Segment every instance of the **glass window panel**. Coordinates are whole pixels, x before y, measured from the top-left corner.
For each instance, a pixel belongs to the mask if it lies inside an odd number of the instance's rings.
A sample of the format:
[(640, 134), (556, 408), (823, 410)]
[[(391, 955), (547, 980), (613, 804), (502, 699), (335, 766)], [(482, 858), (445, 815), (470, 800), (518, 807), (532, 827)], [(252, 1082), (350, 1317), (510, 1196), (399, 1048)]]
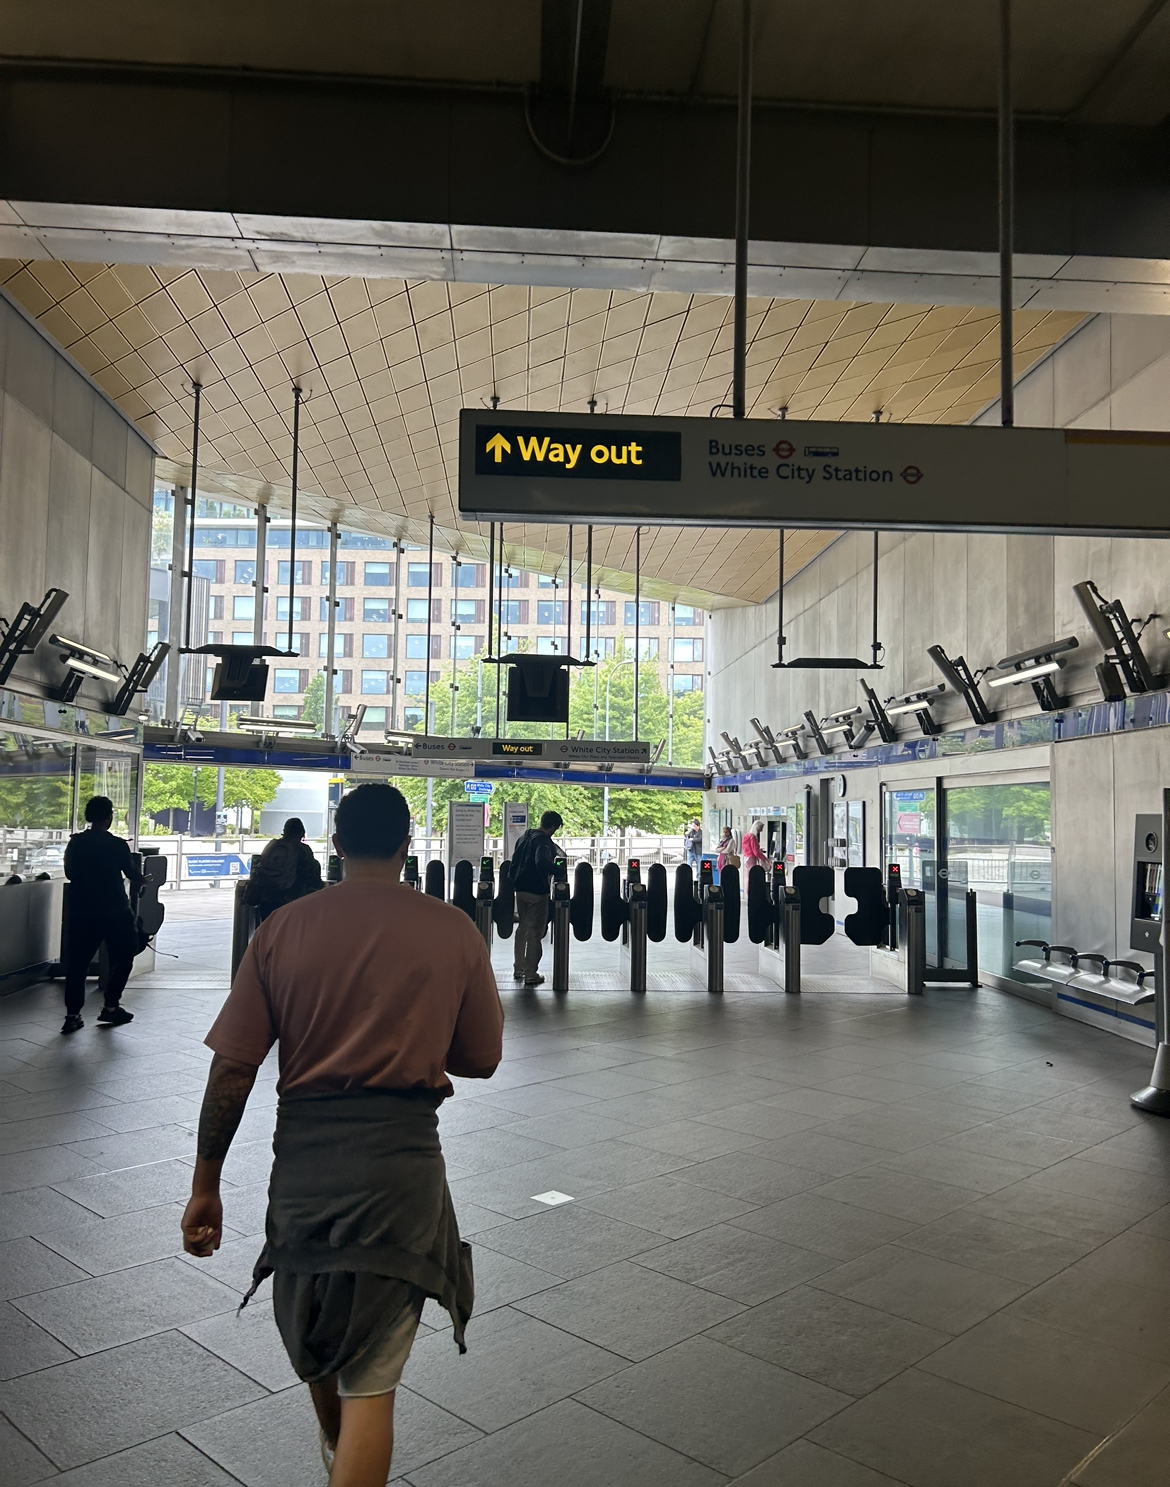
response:
[(407, 634), (405, 641), (405, 654), (407, 659), (426, 659), (428, 654), (428, 637), (424, 634)]
[(675, 624), (680, 625), (692, 625), (701, 623), (701, 612), (690, 606), (680, 604), (675, 606)]
[(273, 706), (272, 711), (273, 717), (278, 719), (283, 718), (295, 719), (300, 716), (301, 710), (299, 706), (293, 705), (278, 705)]
[(246, 620), (255, 620), (255, 595), (238, 595), (233, 597), (232, 604), (232, 618), (237, 621)]
[(563, 626), (566, 621), (566, 613), (567, 601), (543, 599), (537, 601), (537, 624), (542, 625), (552, 625)]
[[(295, 583), (299, 585), (311, 582), (311, 565), (302, 560), (296, 560), (296, 570)], [(288, 560), (280, 560), (278, 564), (277, 581), (279, 585), (288, 586), (290, 579), (290, 564)]]
[(561, 654), (561, 646), (555, 637), (542, 635), (537, 637), (536, 654)]
[(386, 658), (389, 653), (389, 637), (384, 634), (365, 634), (362, 638), (362, 656), (366, 658)]
[(387, 562), (365, 562), (364, 567), (364, 581), (367, 586), (389, 586), (391, 582), (391, 565)]
[[(47, 871), (56, 878), (62, 875), (63, 854), (72, 823), (73, 789), (73, 746), (41, 740), (21, 734), (2, 732), (0, 736), (0, 862), (6, 875), (15, 872), (25, 877)], [(120, 802), (123, 806), (119, 834), (126, 835), (129, 827), (129, 809), (133, 797), (94, 788), (92, 766), (87, 794), (110, 793), (118, 813)], [(84, 747), (78, 751), (92, 759), (97, 751)], [(133, 766), (134, 756), (118, 756)], [(111, 780), (112, 791), (119, 781)]]
[(424, 599), (407, 599), (406, 604), (406, 618), (409, 623), (426, 623), (428, 619), (428, 601)]
[(366, 623), (390, 623), (390, 605), (388, 599), (376, 597), (365, 597), (363, 601), (362, 619)]
[(460, 634), (453, 637), (453, 650), (454, 658), (458, 660), (472, 659), (478, 652), (482, 645), (482, 637), (471, 635)]
[(403, 727), (405, 731), (422, 731), (423, 725), (423, 707), (406, 707), (403, 711)]
[(233, 631), (231, 635), (231, 643), (234, 645), (250, 645), (254, 644), (254, 633), (251, 629), (246, 631)]
[(278, 668), (273, 671), (273, 692), (278, 693), (298, 693), (300, 689), (300, 673), (298, 669), (292, 669)]
[(676, 694), (702, 690), (702, 678), (692, 675), (675, 675), (671, 680), (672, 691)]
[(382, 694), (388, 690), (387, 680), (388, 674), (385, 670), (361, 670), (361, 693), (366, 694)]
[(363, 716), (359, 732), (381, 731), (386, 727), (387, 711), (385, 707), (367, 707)]
[(255, 581), (256, 574), (256, 560), (242, 560), (236, 559), (234, 563), (234, 583), (239, 584), (249, 584)]
[(476, 575), (477, 565), (473, 563), (461, 563), (452, 567), (452, 578), (453, 586), (460, 588), (476, 588)]
[(468, 622), (472, 623), (476, 621), (478, 600), (470, 599), (452, 600), (452, 617), (455, 622)]
[(408, 695), (421, 696), (426, 692), (426, 671), (408, 670), (405, 674), (405, 690)]
[(537, 577), (537, 588), (552, 588), (555, 584), (555, 577), (546, 575), (540, 573)]
[(429, 583), (429, 564), (413, 562), (407, 564), (407, 586), (414, 588), (427, 588)]

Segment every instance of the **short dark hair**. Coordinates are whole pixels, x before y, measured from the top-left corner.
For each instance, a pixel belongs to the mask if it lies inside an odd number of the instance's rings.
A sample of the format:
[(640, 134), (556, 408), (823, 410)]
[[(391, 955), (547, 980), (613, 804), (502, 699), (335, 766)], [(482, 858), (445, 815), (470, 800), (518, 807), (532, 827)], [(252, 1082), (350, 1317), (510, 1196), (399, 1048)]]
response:
[(98, 795), (90, 798), (84, 808), (84, 819), (90, 823), (112, 820), (115, 813), (112, 800), (108, 797)]
[(395, 788), (387, 784), (370, 782), (359, 786), (345, 795), (336, 809), (334, 827), (338, 844), (344, 857), (392, 859), (408, 838), (410, 830), (410, 810), (405, 797)]
[(558, 812), (551, 810), (544, 812), (541, 816), (539, 824), (539, 829), (546, 831), (557, 831), (563, 824), (563, 818)]
[(282, 833), (283, 837), (300, 840), (306, 836), (306, 829), (302, 820), (296, 817), (292, 817), (285, 820)]

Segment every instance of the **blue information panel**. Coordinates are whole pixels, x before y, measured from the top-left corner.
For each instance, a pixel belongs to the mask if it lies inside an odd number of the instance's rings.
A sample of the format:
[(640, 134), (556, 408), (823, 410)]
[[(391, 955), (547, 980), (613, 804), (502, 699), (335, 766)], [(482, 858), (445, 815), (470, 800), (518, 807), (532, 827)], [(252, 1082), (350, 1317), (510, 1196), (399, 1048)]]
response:
[(184, 857), (185, 876), (189, 878), (204, 879), (213, 879), (229, 877), (248, 877), (250, 865), (247, 859), (237, 854), (220, 853), (222, 854), (192, 854)]
[(464, 792), (471, 797), (490, 797), (493, 793), (495, 788), (493, 782), (489, 780), (469, 780), (464, 783)]

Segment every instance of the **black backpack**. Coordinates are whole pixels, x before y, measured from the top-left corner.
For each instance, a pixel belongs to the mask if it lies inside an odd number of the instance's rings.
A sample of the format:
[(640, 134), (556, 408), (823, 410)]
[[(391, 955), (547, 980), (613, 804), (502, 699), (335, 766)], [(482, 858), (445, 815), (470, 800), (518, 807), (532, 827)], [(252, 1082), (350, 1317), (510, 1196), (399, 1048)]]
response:
[(512, 878), (515, 883), (535, 862), (535, 848), (532, 839), (534, 831), (530, 828), (518, 841), (514, 850), (512, 861)]

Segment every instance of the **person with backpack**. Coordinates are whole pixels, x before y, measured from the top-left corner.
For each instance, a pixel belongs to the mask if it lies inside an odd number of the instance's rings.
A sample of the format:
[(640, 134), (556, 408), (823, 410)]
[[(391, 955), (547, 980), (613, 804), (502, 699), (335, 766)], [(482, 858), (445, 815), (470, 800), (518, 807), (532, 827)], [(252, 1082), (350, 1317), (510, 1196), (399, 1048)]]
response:
[(259, 910), (261, 922), (277, 909), (323, 887), (320, 866), (312, 850), (305, 841), (305, 826), (298, 817), (286, 819), (281, 837), (274, 839), (266, 845), (245, 886), (245, 901)]
[(528, 830), (515, 845), (512, 862), (518, 921), (514, 957), (514, 978), (533, 988), (545, 981), (538, 971), (542, 950), (542, 942), (548, 925), (550, 886), (557, 856), (563, 855), (552, 836), (563, 825), (563, 819), (556, 811), (546, 811), (541, 816), (539, 826)]
[[(84, 815), (89, 830), (72, 835), (64, 853), (64, 873), (69, 882), (64, 954), (66, 1015), (60, 1032), (67, 1035), (82, 1029), (86, 976), (93, 957), (102, 942), (107, 945), (109, 972), (99, 1024), (110, 1028), (131, 1022), (134, 1015), (121, 1006), (121, 997), (140, 947), (134, 908), (143, 881), (127, 841), (113, 834), (114, 805), (107, 796), (94, 796), (85, 804)], [(124, 878), (129, 884), (130, 896), (128, 900)]]

